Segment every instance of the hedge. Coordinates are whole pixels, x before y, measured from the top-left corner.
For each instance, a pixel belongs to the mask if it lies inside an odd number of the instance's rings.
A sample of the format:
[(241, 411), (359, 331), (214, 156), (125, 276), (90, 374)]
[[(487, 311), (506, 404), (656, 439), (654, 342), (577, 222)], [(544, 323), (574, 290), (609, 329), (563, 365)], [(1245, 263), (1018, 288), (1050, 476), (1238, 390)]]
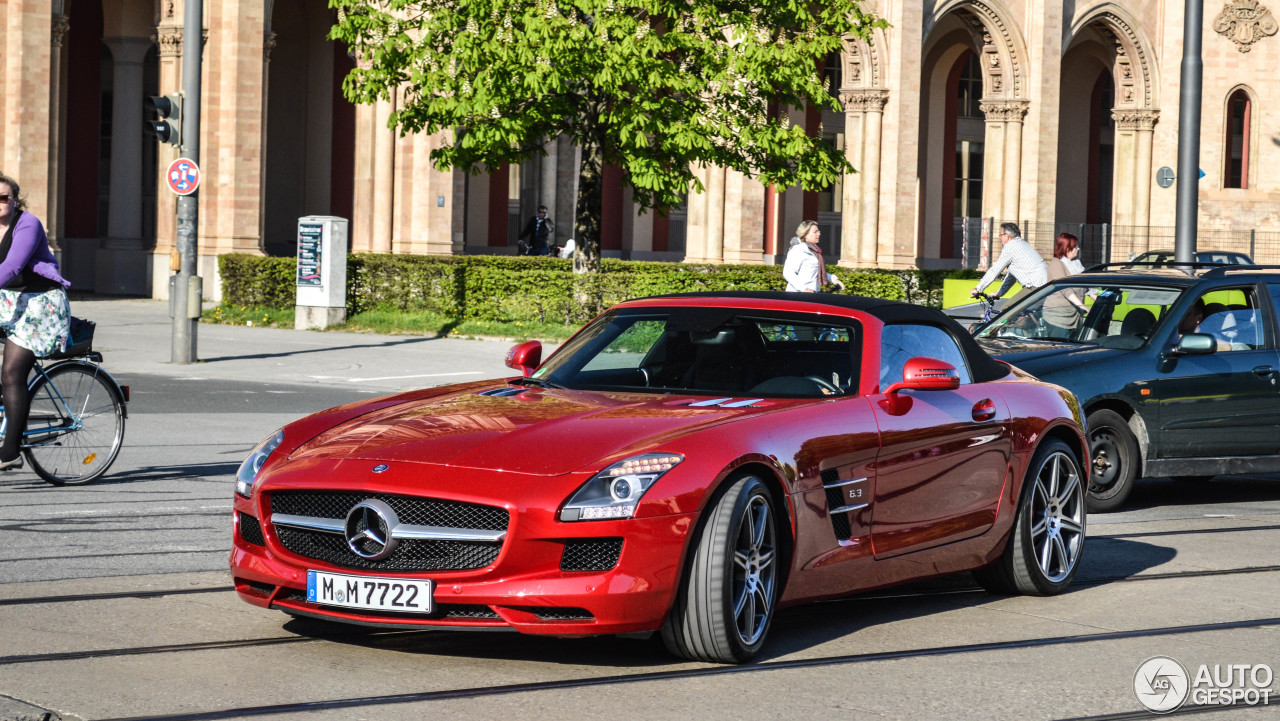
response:
[[(359, 253), (348, 255), (347, 310), (349, 315), (377, 308), (392, 308), (404, 311), (429, 311), (460, 319), (580, 324), (608, 306), (629, 298), (682, 292), (784, 289), (781, 266), (666, 263), (602, 259), (602, 273), (594, 275), (574, 275), (571, 260), (541, 257), (477, 256), (427, 256)], [(295, 260), (290, 257), (269, 257), (229, 253), (218, 257), (224, 303), (287, 309), (295, 304)], [(837, 273), (850, 293), (939, 307), (945, 278), (977, 278), (977, 271), (951, 270), (838, 269)], [(584, 307), (574, 299), (581, 296), (591, 299)]]

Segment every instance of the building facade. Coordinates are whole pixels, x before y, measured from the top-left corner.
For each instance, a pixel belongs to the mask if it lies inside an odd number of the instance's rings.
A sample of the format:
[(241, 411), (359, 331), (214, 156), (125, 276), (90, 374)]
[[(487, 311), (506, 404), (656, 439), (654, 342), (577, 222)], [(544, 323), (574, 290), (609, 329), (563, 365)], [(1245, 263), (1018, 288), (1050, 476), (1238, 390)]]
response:
[[(866, 41), (852, 41), (823, 68), (844, 109), (795, 108), (790, 116), (842, 149), (858, 172), (822, 192), (768, 187), (734, 170), (697, 168), (705, 191), (665, 215), (641, 212), (632, 202), (620, 169), (606, 168), (601, 248), (607, 257), (700, 262), (774, 263), (801, 219), (818, 219), (830, 261), (853, 267), (959, 267), (973, 248), (965, 217), (1029, 222), (1036, 228), (1106, 227), (1108, 255), (1117, 259), (1157, 246), (1171, 247), (1177, 182), (1160, 169), (1177, 167), (1183, 0), (876, 0), (865, 4), (891, 23)], [(549, 206), (558, 244), (571, 237), (577, 173), (577, 151), (565, 138), (548, 140), (545, 156), (480, 175), (433, 169), (428, 153), (448, 136), (402, 136), (385, 126), (397, 100), (356, 107), (342, 98), (341, 80), (356, 63), (342, 46), (325, 38), (334, 18), (326, 0), (205, 0), (199, 244), (207, 297), (218, 297), (215, 257), (228, 251), (291, 255), (298, 216), (320, 214), (350, 218), (352, 250), (421, 254), (514, 253), (517, 232), (540, 204)], [(179, 91), (182, 57), (194, 43), (183, 35), (183, 0), (0, 0), (1, 116), (0, 169), (20, 180), (32, 211), (43, 219), (75, 289), (165, 298), (176, 229), (174, 200), (161, 175), (177, 151), (142, 135), (144, 97)], [(1279, 134), (1267, 97), (1280, 96), (1280, 39), (1272, 12), (1256, 0), (1207, 0), (1205, 11), (1199, 226), (1221, 246), (1280, 230)], [(1280, 236), (1253, 249), (1262, 261), (1280, 262)]]

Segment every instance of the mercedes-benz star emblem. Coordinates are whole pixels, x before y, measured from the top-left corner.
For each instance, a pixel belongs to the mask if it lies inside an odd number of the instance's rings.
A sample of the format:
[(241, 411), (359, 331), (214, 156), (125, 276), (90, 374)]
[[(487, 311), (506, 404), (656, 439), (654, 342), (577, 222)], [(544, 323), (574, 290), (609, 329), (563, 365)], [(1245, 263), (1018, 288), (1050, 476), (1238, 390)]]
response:
[(345, 523), (345, 534), (349, 548), (355, 553), (363, 558), (374, 561), (385, 559), (393, 553), (399, 542), (392, 534), (399, 523), (398, 516), (386, 502), (376, 499), (368, 499), (354, 506), (347, 515)]

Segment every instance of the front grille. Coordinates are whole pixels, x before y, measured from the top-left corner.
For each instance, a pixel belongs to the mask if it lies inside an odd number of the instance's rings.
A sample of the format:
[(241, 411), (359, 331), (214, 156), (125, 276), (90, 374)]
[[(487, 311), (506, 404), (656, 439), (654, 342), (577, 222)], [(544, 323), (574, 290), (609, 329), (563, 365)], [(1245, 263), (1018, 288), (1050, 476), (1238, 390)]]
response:
[(469, 503), (408, 496), (342, 492), (281, 491), (271, 494), (269, 500), (272, 512), (276, 513), (334, 519), (345, 519), (351, 508), (363, 501), (376, 498), (385, 502), (395, 511), (401, 523), (419, 525), (486, 530), (507, 530), (510, 514), (503, 508)]
[[(831, 486), (840, 482), (838, 470), (832, 468), (821, 471), (820, 476), (825, 488), (825, 493), (829, 511), (844, 506), (843, 488)], [(836, 513), (830, 515), (833, 531), (837, 540), (848, 540), (853, 534), (847, 513)]]
[(531, 607), (523, 609), (537, 616), (540, 620), (547, 621), (593, 621), (595, 616), (585, 609), (568, 607)]
[[(401, 540), (390, 557), (377, 561), (368, 560), (351, 551), (344, 535), (277, 525), (274, 532), (289, 552), (344, 568), (385, 571), (444, 571), (477, 569), (493, 564), (501, 550), (501, 544), (481, 541)], [(376, 498), (389, 504), (403, 524), (495, 531), (506, 531), (509, 519), (506, 509), (478, 504), (405, 496), (340, 492), (283, 491), (272, 494), (269, 499), (273, 513), (332, 519), (345, 519), (351, 508), (363, 501)]]
[(623, 543), (623, 538), (595, 538), (566, 541), (560, 567), (564, 571), (606, 571), (612, 569), (618, 562)]
[(279, 598), (281, 599), (339, 611), (347, 614), (386, 618), (402, 618), (419, 620), (426, 619), (434, 620), (449, 619), (500, 620), (500, 616), (489, 606), (477, 604), (451, 604), (437, 603), (431, 614), (410, 614), (386, 613), (369, 610), (322, 606), (308, 603), (306, 590), (290, 589)]
[(239, 519), (240, 537), (246, 542), (255, 545), (264, 546), (265, 542), (261, 526), (257, 518), (247, 514), (239, 513)]
[(501, 549), (498, 543), (420, 540), (402, 539), (390, 557), (377, 561), (362, 558), (351, 551), (344, 536), (277, 525), (274, 530), (282, 544), (293, 553), (346, 568), (383, 571), (422, 571), (467, 570), (485, 567), (495, 561)]

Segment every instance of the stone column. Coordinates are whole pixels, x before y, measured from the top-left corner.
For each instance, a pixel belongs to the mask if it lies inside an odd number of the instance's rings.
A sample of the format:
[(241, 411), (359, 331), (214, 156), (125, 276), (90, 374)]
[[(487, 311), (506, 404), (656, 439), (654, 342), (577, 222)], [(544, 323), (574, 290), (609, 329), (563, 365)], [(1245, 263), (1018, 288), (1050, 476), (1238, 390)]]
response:
[[(169, 256), (176, 253), (176, 197), (167, 187), (165, 175), (168, 165), (179, 156), (178, 148), (167, 143), (157, 143), (157, 163), (156, 242), (152, 260), (152, 282), (153, 298), (168, 298), (168, 277), (171, 271), (176, 270), (175, 259)], [(181, 72), (183, 27), (173, 25), (173, 18), (169, 18), (157, 28), (155, 39), (158, 47), (159, 65), (159, 92), (165, 95), (181, 90)]]
[(126, 294), (142, 294), (149, 291), (146, 253), (141, 236), (142, 149), (143, 95), (143, 60), (152, 43), (148, 38), (119, 37), (104, 39), (113, 56), (112, 124), (109, 203), (108, 208), (107, 236), (95, 262), (95, 290), (99, 292)]
[[(1117, 235), (1132, 240), (1127, 252), (1142, 252), (1150, 249), (1147, 229), (1150, 224), (1150, 211), (1152, 168), (1152, 150), (1154, 126), (1158, 119), (1158, 111), (1147, 109), (1114, 109), (1112, 115), (1115, 125), (1115, 179), (1113, 195), (1113, 224), (1129, 230), (1118, 230)], [(1126, 257), (1113, 249), (1113, 257)]]
[(881, 89), (865, 89), (848, 92), (842, 98), (846, 114), (846, 155), (857, 172), (856, 176), (846, 176), (844, 184), (845, 190), (842, 203), (843, 229), (841, 264), (859, 267), (874, 267), (877, 261), (881, 172), (883, 113), (888, 99), (888, 91)]
[(370, 251), (380, 253), (392, 253), (392, 238), (394, 183), (395, 133), (386, 126), (394, 107), (394, 93), (391, 101), (379, 100), (375, 106), (375, 141), (373, 171), (373, 194), (374, 208), (372, 222), (373, 235)]
[(60, 133), (64, 126), (65, 106), (61, 101), (63, 92), (62, 71), (63, 38), (69, 29), (69, 21), (66, 15), (60, 14), (62, 2), (55, 2), (55, 11), (51, 23), (51, 58), (49, 93), (51, 114), (49, 136), (48, 176), (49, 180), (48, 206), (45, 224), (51, 250), (57, 255), (61, 254), (59, 243), (62, 188), (58, 171), (60, 160)]
[(1018, 222), (1021, 178), (1022, 125), (1029, 103), (1021, 100), (988, 100), (979, 104), (986, 121), (984, 172), (983, 215), (996, 217), (1000, 221)]
[[(548, 214), (555, 224), (551, 243), (556, 244), (561, 243), (571, 236), (573, 224), (571, 219), (563, 219), (552, 214), (556, 212), (558, 160), (558, 150), (559, 136), (550, 139), (544, 146), (545, 156), (541, 158), (539, 190), (537, 201), (539, 205), (545, 205), (548, 209)], [(565, 220), (570, 220), (566, 225)]]

